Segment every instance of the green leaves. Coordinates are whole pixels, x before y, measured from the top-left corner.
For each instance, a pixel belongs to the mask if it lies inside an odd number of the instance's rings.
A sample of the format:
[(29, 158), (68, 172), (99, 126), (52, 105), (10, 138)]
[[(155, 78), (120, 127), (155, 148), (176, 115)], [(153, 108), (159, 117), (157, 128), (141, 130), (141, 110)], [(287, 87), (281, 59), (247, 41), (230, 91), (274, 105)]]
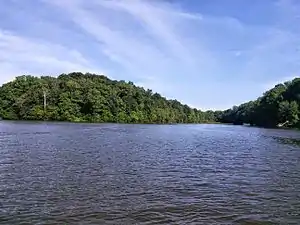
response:
[(266, 127), (287, 126), (292, 127), (299, 126), (299, 111), (300, 97), (299, 99), (300, 91), (300, 79), (294, 79), (293, 81), (282, 84), (278, 84), (273, 88), (265, 92), (262, 97), (259, 98), (255, 101), (251, 101), (243, 104), (239, 106), (225, 111), (218, 117), (220, 122), (224, 122), (238, 124), (248, 123), (254, 125)]
[[(17, 77), (14, 81), (4, 85), (0, 89), (0, 117), (7, 119), (38, 120), (56, 120), (80, 122), (109, 122), (132, 123), (190, 123), (213, 122), (216, 116), (213, 111), (204, 112), (194, 109), (175, 100), (168, 100), (157, 93), (154, 93), (141, 87), (136, 87), (132, 82), (118, 81), (113, 81), (104, 76), (100, 76), (93, 74), (71, 73), (61, 75), (57, 78), (51, 77), (43, 77), (39, 78), (31, 76), (25, 76)], [(46, 106), (44, 109), (44, 93), (46, 93)]]
[[(0, 117), (4, 119), (20, 120), (57, 120), (79, 122), (109, 122), (132, 123), (192, 123), (213, 122), (215, 121), (227, 123), (240, 124), (247, 123), (259, 126), (270, 127), (274, 127), (281, 124), (292, 127), (300, 127), (300, 114), (299, 110), (300, 98), (300, 78), (297, 78), (292, 81), (277, 85), (273, 88), (265, 92), (263, 96), (254, 101), (251, 101), (224, 111), (209, 111), (203, 112), (182, 104), (176, 100), (168, 100), (159, 94), (143, 88), (135, 86), (132, 82), (118, 81), (112, 81), (103, 75), (77, 73), (63, 74), (57, 78), (51, 77), (43, 77), (39, 78), (27, 75), (18, 77), (12, 82), (5, 84), (0, 87)], [(46, 100), (47, 104), (44, 109), (44, 93), (46, 93)]]
[(284, 101), (279, 104), (278, 115), (279, 113), (279, 121), (277, 122), (284, 123), (285, 123), (291, 126), (295, 125), (299, 120), (299, 109), (298, 104), (294, 101), (290, 102), (286, 101)]

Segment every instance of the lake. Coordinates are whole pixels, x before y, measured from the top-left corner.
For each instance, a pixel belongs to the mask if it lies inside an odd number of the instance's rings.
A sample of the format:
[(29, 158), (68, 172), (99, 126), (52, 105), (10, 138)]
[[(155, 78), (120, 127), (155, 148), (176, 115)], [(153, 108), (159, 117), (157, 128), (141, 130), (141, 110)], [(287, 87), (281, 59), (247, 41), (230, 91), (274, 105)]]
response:
[(278, 224), (300, 224), (300, 148), (293, 139), (300, 139), (300, 133), (296, 131), (265, 129), (239, 126), (219, 125), (140, 125), (47, 123), (11, 122), (1, 121), (0, 126), (0, 224), (81, 224), (115, 224), (119, 225), (134, 224)]

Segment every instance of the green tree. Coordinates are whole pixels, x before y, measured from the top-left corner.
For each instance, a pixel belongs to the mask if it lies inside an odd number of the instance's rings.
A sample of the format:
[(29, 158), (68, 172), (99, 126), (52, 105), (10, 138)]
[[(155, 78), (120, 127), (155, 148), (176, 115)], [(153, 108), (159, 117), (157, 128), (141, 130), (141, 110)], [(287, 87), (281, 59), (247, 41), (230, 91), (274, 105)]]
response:
[(296, 125), (299, 120), (299, 116), (298, 118), (299, 113), (299, 109), (298, 104), (294, 101), (290, 102), (286, 101), (284, 101), (279, 104), (279, 122), (282, 123), (286, 123), (290, 125), (291, 126)]
[(145, 90), (144, 88), (135, 86), (132, 82), (118, 81), (111, 80), (104, 76), (95, 74), (74, 72), (69, 74), (61, 74), (57, 78), (46, 76), (40, 78), (27, 75), (18, 77), (13, 81), (3, 85), (0, 88), (0, 117), (5, 119), (38, 120), (51, 120), (93, 122), (149, 123), (199, 123), (214, 120), (214, 112), (204, 112), (194, 109), (175, 100), (168, 100), (157, 93), (153, 93), (152, 90)]

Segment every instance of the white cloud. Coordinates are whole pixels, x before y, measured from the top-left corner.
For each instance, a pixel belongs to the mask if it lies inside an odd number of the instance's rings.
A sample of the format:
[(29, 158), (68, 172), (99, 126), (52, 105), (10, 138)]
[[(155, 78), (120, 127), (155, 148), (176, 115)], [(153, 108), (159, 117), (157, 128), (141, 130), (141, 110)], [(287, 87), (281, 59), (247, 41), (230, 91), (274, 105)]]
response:
[(173, 71), (180, 70), (190, 72), (201, 66), (203, 72), (208, 69), (215, 67), (215, 60), (211, 54), (199, 43), (195, 44), (196, 39), (192, 36), (188, 37), (182, 30), (193, 20), (201, 21), (201, 16), (187, 13), (174, 8), (169, 4), (163, 4), (152, 1), (132, 1), (128, 2), (120, 1), (89, 1), (88, 5), (85, 1), (45, 1), (50, 4), (53, 4), (62, 10), (76, 24), (83, 30), (94, 37), (100, 45), (99, 49), (111, 59), (116, 61), (140, 76), (149, 76), (149, 73), (157, 73), (164, 74), (171, 73), (173, 67)]
[(11, 80), (16, 76), (25, 74), (38, 75), (57, 75), (61, 73), (76, 71), (91, 72), (101, 72), (100, 70), (92, 66), (78, 51), (66, 48), (57, 44), (54, 44), (39, 40), (18, 36), (4, 30), (0, 30), (0, 84)]
[(159, 7), (152, 3), (144, 1), (133, 1), (129, 4), (123, 1), (97, 1), (98, 4), (111, 9), (124, 11), (128, 13), (133, 16), (136, 20), (142, 24), (145, 29), (151, 34), (160, 42), (164, 44), (168, 49), (175, 57), (179, 57), (183, 61), (189, 63), (195, 60), (190, 53), (188, 49), (184, 45), (184, 41), (180, 34), (176, 31), (174, 21), (181, 19), (193, 19), (198, 18), (191, 14), (185, 13), (178, 11), (173, 10), (170, 5), (166, 10), (163, 6), (165, 5), (160, 4)]
[(237, 58), (238, 57), (243, 53), (240, 51), (235, 51), (234, 54)]

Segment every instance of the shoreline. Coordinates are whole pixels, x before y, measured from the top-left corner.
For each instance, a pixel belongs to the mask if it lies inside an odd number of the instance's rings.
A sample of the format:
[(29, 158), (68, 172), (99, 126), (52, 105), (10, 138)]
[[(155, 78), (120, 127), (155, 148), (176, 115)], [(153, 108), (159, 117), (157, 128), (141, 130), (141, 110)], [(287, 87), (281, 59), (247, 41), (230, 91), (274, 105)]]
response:
[(239, 126), (257, 128), (267, 129), (284, 130), (291, 130), (300, 131), (300, 129), (295, 127), (266, 127), (244, 124), (246, 125), (237, 125), (232, 123), (212, 122), (191, 123), (137, 123), (131, 122), (133, 123), (127, 122), (98, 122), (78, 121), (66, 121), (46, 120), (18, 120), (0, 119), (0, 123), (3, 122), (7, 122), (34, 123), (60, 123), (64, 124), (68, 123), (73, 124), (89, 124), (93, 125), (108, 124), (114, 124), (135, 125), (220, 125)]
[(137, 123), (131, 122), (133, 123), (127, 122), (98, 122), (80, 121), (65, 121), (47, 120), (17, 120), (1, 119), (0, 122), (15, 122), (34, 123), (65, 123), (84, 124), (119, 124), (138, 125), (188, 125), (207, 124), (211, 124), (230, 125), (234, 125), (232, 124), (217, 122), (211, 122), (193, 123)]

